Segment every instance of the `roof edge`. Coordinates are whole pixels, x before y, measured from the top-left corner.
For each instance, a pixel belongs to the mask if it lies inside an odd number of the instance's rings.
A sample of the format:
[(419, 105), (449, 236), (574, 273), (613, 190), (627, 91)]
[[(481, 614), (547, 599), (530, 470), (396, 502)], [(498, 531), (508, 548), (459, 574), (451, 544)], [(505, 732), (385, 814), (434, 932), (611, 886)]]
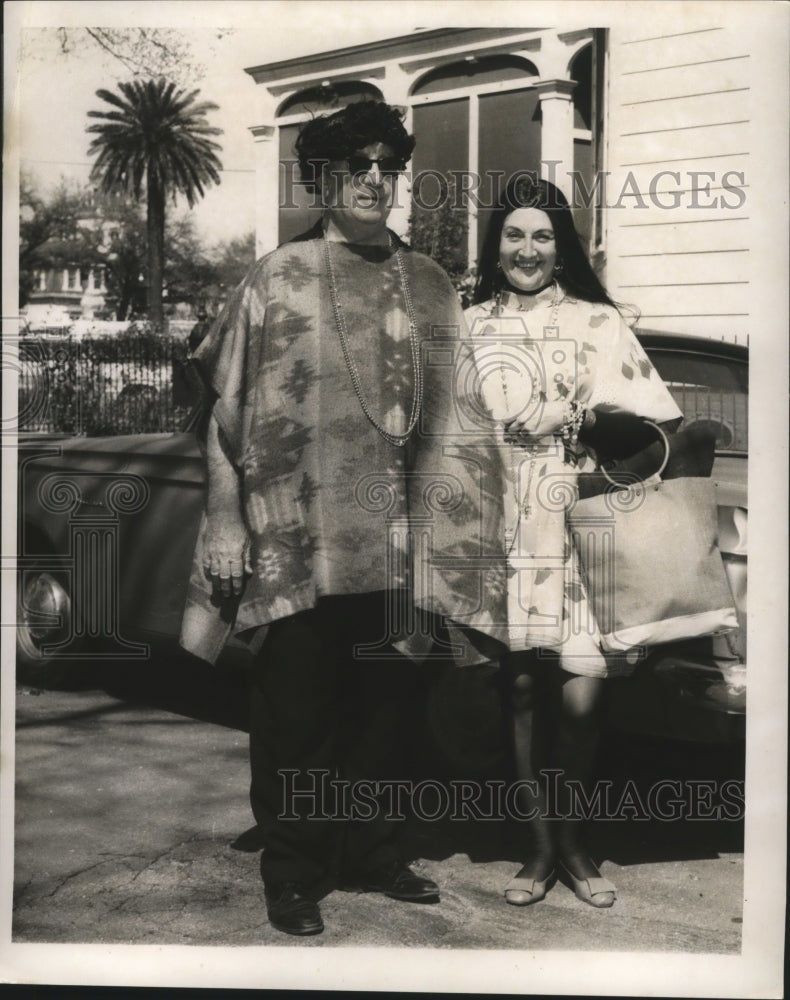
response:
[(364, 55), (362, 62), (370, 62), (377, 52), (388, 49), (388, 57), (409, 55), (412, 48), (418, 51), (430, 43), (444, 38), (455, 41), (471, 35), (476, 42), (479, 38), (506, 37), (534, 29), (527, 28), (503, 28), (469, 27), (465, 28), (440, 28), (414, 31), (405, 35), (389, 37), (351, 46), (308, 54), (276, 62), (245, 68), (245, 72), (254, 78), (256, 83), (269, 83), (294, 75), (300, 75), (319, 70), (324, 64), (353, 63), (354, 57)]

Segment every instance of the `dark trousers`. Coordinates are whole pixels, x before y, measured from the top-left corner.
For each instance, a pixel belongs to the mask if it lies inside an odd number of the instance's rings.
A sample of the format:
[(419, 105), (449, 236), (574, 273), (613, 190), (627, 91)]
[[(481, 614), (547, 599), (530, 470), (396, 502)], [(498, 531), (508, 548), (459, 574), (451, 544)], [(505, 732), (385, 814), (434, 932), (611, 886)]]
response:
[(388, 647), (389, 659), (354, 654), (354, 645), (375, 644), (385, 633), (385, 594), (328, 597), (315, 608), (272, 623), (255, 667), (252, 689), (250, 750), (252, 809), (265, 843), (260, 867), (265, 882), (297, 881), (305, 887), (330, 876), (341, 881), (399, 859), (398, 840), (403, 821), (392, 808), (391, 790), (379, 798), (372, 819), (342, 819), (348, 806), (327, 781), (335, 777), (352, 782), (408, 778), (404, 743), (413, 719), (418, 676), (417, 666)]

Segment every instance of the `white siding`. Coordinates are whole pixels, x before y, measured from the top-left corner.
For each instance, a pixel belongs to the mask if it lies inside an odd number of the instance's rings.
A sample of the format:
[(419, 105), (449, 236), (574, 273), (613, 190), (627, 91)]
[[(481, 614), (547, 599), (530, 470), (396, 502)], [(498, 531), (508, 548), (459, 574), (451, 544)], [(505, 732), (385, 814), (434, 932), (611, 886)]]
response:
[(616, 300), (633, 303), (642, 311), (641, 326), (746, 342), (749, 330), (749, 164), (751, 107), (750, 72), (752, 58), (737, 31), (709, 24), (659, 34), (648, 24), (641, 30), (616, 28), (610, 32), (607, 137), (606, 281)]

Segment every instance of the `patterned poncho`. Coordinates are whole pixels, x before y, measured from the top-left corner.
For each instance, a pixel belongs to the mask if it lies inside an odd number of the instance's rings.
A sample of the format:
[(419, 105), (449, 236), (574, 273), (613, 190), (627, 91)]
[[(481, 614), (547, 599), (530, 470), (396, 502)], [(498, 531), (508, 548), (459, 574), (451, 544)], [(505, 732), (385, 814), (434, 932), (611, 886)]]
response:
[[(537, 415), (541, 401), (576, 400), (591, 408), (627, 412), (658, 422), (673, 420), (683, 415), (629, 327), (613, 307), (565, 297), (552, 309), (552, 287), (536, 295), (534, 308), (520, 312), (518, 296), (504, 292), (497, 315), (494, 300), (469, 308), (465, 314), (482, 378), (482, 391), (494, 415), (525, 418), (528, 429), (530, 413)], [(510, 443), (501, 431), (499, 437), (509, 570), (508, 577), (509, 646), (513, 649), (552, 648), (563, 654), (563, 666), (573, 672), (598, 676), (630, 672), (629, 664), (612, 659), (601, 668), (597, 626), (588, 603), (578, 558), (566, 527), (566, 511), (574, 501), (577, 474), (596, 468), (595, 454), (581, 445), (568, 449), (558, 434), (532, 438), (525, 444)]]
[[(195, 355), (214, 397), (213, 410), (238, 474), (245, 518), (252, 540), (253, 572), (240, 599), (216, 599), (202, 564), (203, 530), (198, 541), (182, 629), (182, 644), (200, 657), (214, 662), (231, 632), (257, 648), (268, 623), (313, 607), (321, 596), (387, 591), (408, 595), (407, 606), (445, 616), (459, 662), (474, 662), (499, 656), (506, 631), (505, 580), (499, 459), (489, 423), (465, 403), (473, 366), (457, 296), (443, 271), (427, 258), (404, 247), (401, 251), (416, 318), (424, 383), (424, 406), (406, 448), (388, 443), (363, 412), (343, 356), (330, 290), (322, 238), (285, 244), (256, 263)], [(329, 244), (348, 345), (370, 414), (391, 433), (406, 431), (415, 387), (406, 304), (394, 248)], [(419, 660), (433, 641), (425, 614), (381, 624), (399, 650)]]

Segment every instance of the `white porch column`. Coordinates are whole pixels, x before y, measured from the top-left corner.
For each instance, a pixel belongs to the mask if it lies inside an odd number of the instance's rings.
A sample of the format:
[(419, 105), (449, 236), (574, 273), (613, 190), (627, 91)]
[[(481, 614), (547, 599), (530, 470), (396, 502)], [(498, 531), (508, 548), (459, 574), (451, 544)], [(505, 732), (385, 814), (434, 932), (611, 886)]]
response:
[(541, 176), (555, 184), (570, 200), (572, 196), (573, 146), (573, 131), (574, 119), (572, 97), (575, 81), (567, 79), (542, 80), (536, 86), (541, 104), (542, 125), (541, 134)]
[(256, 256), (260, 257), (278, 246), (279, 213), (279, 129), (275, 126), (260, 125), (250, 128), (255, 144), (256, 196)]
[[(411, 78), (400, 66), (392, 61), (385, 65), (385, 76), (382, 90), (384, 98), (390, 105), (400, 108), (404, 113), (403, 124), (408, 132), (412, 132), (412, 112), (408, 103)], [(399, 237), (405, 237), (408, 231), (409, 217), (411, 212), (412, 190), (411, 176), (412, 166), (410, 162), (407, 166), (407, 175), (402, 175), (398, 180), (395, 203), (388, 219), (388, 225)]]

